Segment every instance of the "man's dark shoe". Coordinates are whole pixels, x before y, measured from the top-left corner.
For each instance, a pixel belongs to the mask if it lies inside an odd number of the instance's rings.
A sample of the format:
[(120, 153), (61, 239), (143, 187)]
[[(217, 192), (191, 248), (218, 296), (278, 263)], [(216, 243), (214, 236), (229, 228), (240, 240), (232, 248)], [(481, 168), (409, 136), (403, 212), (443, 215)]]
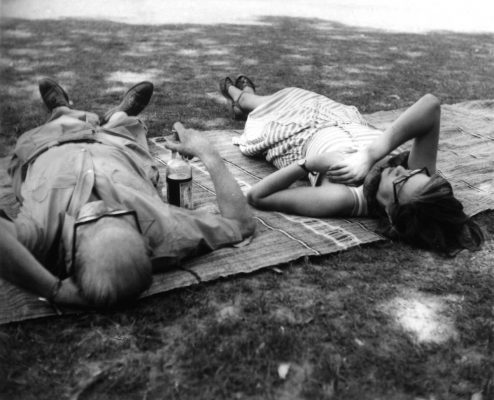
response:
[(103, 124), (107, 123), (113, 114), (120, 111), (125, 112), (129, 116), (136, 116), (148, 105), (153, 93), (154, 87), (151, 82), (144, 81), (137, 84), (126, 92), (121, 103), (116, 107), (108, 111), (104, 116), (101, 122)]
[(69, 97), (65, 91), (57, 82), (52, 79), (48, 78), (42, 78), (39, 82), (39, 90), (43, 101), (47, 107), (50, 112), (55, 108), (63, 106), (70, 107)]

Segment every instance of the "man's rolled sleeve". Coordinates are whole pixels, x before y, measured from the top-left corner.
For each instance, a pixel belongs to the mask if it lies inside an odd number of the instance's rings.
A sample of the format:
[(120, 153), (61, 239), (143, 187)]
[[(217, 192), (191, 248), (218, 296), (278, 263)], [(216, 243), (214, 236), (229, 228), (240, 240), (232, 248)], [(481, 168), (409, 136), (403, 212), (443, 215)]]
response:
[(159, 244), (154, 249), (154, 257), (169, 257), (177, 260), (177, 261), (204, 253), (241, 242), (244, 238), (237, 222), (231, 219), (226, 218), (220, 215), (198, 210), (196, 211), (187, 210), (176, 207), (171, 207), (168, 218), (161, 220), (165, 228)]

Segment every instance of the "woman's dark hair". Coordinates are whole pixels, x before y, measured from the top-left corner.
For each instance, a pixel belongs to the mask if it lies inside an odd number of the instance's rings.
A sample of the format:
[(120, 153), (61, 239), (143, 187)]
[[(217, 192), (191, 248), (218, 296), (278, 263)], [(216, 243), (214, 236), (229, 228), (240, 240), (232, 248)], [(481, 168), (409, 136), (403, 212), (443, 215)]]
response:
[(419, 247), (429, 248), (450, 256), (454, 255), (462, 249), (476, 250), (482, 245), (484, 238), (481, 230), (478, 225), (474, 222), (464, 213), (462, 204), (454, 197), (452, 188), (450, 183), (438, 174), (434, 174), (430, 180), (411, 202), (403, 204), (397, 204), (392, 206), (389, 211), (389, 220), (386, 216), (387, 224), (382, 233), (393, 239), (400, 239)]

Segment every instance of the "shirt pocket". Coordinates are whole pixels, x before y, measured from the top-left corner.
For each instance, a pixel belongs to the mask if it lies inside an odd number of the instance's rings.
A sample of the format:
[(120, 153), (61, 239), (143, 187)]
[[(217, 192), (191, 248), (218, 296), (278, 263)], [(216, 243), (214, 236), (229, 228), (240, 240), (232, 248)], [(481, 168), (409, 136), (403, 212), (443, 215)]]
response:
[(36, 168), (29, 168), (24, 184), (25, 189), (35, 201), (40, 202), (44, 201), (47, 197), (51, 190), (64, 189), (74, 187), (76, 184), (76, 176), (74, 166), (63, 163), (58, 164), (57, 168), (50, 168), (46, 169), (38, 168), (35, 162), (32, 166)]

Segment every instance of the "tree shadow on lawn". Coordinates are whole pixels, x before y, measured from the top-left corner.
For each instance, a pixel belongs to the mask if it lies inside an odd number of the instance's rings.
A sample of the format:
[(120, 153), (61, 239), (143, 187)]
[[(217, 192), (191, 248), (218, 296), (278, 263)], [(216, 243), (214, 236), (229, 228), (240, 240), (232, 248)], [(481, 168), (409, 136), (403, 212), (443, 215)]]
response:
[(494, 35), (444, 33), (422, 34), (400, 34), (354, 27), (318, 20), (270, 17), (261, 20), (262, 25), (185, 25), (137, 26), (98, 21), (65, 20), (61, 21), (35, 21), (9, 20), (2, 24), (0, 109), (2, 120), (0, 135), (11, 146), (17, 135), (43, 120), (36, 81), (42, 76), (52, 76), (66, 87), (76, 107), (102, 113), (117, 102), (126, 88), (140, 80), (150, 80), (156, 84), (156, 93), (145, 115), (155, 135), (179, 118), (197, 128), (221, 128), (242, 125), (229, 122), (223, 101), (219, 101), (217, 85), (220, 77), (245, 73), (254, 78), (260, 93), (267, 94), (287, 86), (298, 86), (319, 92), (347, 104), (354, 104), (363, 112), (400, 108), (409, 105), (426, 92), (433, 92), (446, 104), (465, 100), (491, 98), (494, 91), (494, 78), (491, 72), (494, 59)]
[[(414, 398), (459, 399), (480, 391), (492, 376), (494, 341), (491, 323), (494, 281), (492, 272), (493, 213), (479, 217), (489, 233), (487, 245), (480, 253), (462, 253), (454, 259), (444, 259), (430, 253), (387, 242), (283, 266), (282, 274), (266, 271), (182, 290), (148, 299), (127, 310), (13, 324), (0, 329), (0, 370), (8, 375), (0, 389), (11, 398), (93, 398), (233, 398), (281, 398), (410, 399)], [(187, 125), (203, 129), (241, 128), (242, 124), (231, 121), (217, 88), (218, 78), (243, 72), (254, 78), (260, 93), (268, 93), (292, 85), (323, 93), (343, 103), (354, 104), (365, 113), (408, 106), (426, 92), (435, 93), (446, 103), (493, 97), (494, 81), (491, 71), (494, 59), (494, 35), (472, 35), (448, 33), (400, 34), (352, 27), (324, 21), (288, 18), (264, 18), (261, 25), (232, 25), (134, 26), (98, 21), (6, 21), (2, 26), (0, 92), (1, 137), (7, 154), (18, 135), (44, 121), (36, 79), (51, 75), (66, 87), (76, 107), (103, 113), (119, 101), (126, 88), (143, 79), (155, 82), (155, 96), (143, 116), (156, 136), (180, 119)], [(288, 375), (282, 380), (277, 371), (281, 363), (289, 363)]]

